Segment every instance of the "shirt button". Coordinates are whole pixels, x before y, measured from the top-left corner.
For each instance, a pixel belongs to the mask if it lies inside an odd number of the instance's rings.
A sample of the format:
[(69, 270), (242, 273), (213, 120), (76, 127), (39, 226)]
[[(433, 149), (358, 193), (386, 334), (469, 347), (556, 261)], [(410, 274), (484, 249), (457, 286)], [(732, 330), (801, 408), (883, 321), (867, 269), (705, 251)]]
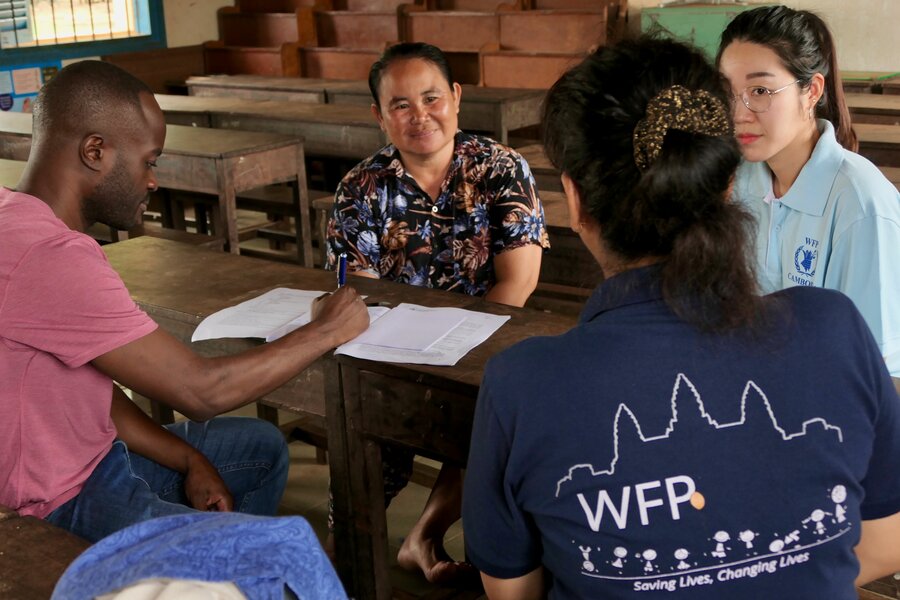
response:
[(431, 210), (433, 214), (434, 213), (437, 214), (439, 209), (438, 208), (436, 205), (434, 205)]

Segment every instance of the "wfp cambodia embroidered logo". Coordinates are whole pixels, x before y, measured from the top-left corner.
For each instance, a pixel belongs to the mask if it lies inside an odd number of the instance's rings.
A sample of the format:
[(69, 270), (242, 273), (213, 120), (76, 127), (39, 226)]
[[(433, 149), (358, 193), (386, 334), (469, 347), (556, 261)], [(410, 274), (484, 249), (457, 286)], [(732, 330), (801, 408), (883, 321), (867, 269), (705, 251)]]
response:
[(795, 252), (794, 257), (794, 261), (795, 267), (798, 273), (809, 276), (813, 276), (816, 268), (816, 261), (818, 254), (817, 246), (819, 241), (807, 238), (805, 243), (800, 245)]

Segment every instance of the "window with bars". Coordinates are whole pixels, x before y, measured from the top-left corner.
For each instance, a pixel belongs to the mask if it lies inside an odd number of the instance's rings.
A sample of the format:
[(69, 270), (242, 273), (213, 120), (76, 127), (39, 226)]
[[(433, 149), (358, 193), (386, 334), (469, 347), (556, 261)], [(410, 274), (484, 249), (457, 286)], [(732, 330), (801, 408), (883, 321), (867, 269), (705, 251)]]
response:
[(32, 61), (37, 57), (53, 57), (62, 59), (164, 47), (165, 40), (161, 0), (0, 0), (0, 66), (18, 64)]

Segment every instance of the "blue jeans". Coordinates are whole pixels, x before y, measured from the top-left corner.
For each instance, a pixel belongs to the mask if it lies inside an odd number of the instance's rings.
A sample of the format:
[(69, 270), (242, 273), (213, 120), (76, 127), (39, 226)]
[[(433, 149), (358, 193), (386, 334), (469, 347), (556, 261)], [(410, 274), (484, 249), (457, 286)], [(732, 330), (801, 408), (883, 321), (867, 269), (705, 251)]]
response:
[[(85, 482), (81, 492), (74, 498), (52, 512), (45, 520), (93, 542), (135, 523), (156, 517), (193, 512), (184, 493), (182, 474), (129, 451), (125, 443), (118, 439)], [(286, 443), (279, 430), (267, 422), (252, 418), (221, 417), (202, 423), (186, 421), (166, 426), (169, 431), (199, 450), (217, 469), (233, 497), (235, 511), (259, 515), (274, 515), (286, 484), (289, 461)]]

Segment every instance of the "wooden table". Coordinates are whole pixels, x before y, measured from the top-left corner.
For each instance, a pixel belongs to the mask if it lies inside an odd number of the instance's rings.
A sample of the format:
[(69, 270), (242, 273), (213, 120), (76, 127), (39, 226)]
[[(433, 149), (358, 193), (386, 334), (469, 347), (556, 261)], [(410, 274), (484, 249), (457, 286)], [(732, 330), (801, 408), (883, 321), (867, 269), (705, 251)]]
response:
[[(268, 100), (298, 100), (306, 102), (319, 101), (317, 93), (322, 92), (327, 102), (337, 104), (356, 104), (368, 107), (373, 103), (367, 81), (356, 81), (285, 77), (272, 77), (248, 75), (191, 76), (187, 81), (190, 94), (194, 96), (222, 96)], [(485, 132), (501, 143), (508, 143), (508, 131), (538, 124), (540, 119), (540, 108), (544, 94), (544, 90), (501, 88), (488, 88), (471, 85), (463, 85), (459, 125), (464, 131)]]
[(522, 155), (528, 163), (535, 180), (540, 191), (551, 191), (562, 192), (563, 190), (560, 178), (560, 173), (550, 162), (544, 153), (542, 144), (530, 144), (528, 145), (519, 147), (515, 150)]
[[(168, 125), (164, 152), (159, 158), (156, 173), (160, 188), (210, 194), (218, 197), (218, 209), (216, 213), (216, 233), (226, 239), (232, 253), (239, 253), (239, 241), (236, 216), (236, 195), (241, 192), (271, 184), (288, 182), (293, 185), (296, 214), (303, 216), (309, 215), (309, 206), (303, 144), (296, 136), (291, 136), (251, 131), (232, 131), (173, 125)], [(31, 146), (31, 115), (19, 113), (0, 113), (0, 158), (26, 160)], [(304, 265), (312, 266), (311, 228), (308, 218), (298, 219), (296, 242), (301, 249)]]
[(188, 77), (186, 84), (190, 95), (209, 97), (224, 96), (237, 98), (263, 100), (280, 100), (297, 102), (326, 103), (326, 84), (334, 80), (315, 78), (287, 77), (274, 77), (258, 75), (209, 75)]
[(12, 189), (16, 186), (21, 178), (26, 163), (20, 160), (0, 159), (0, 186)]
[[(342, 395), (330, 397), (326, 413), (342, 417), (347, 457), (342, 464), (354, 466), (341, 477), (332, 468), (332, 489), (334, 497), (338, 570), (351, 596), (361, 599), (393, 597), (387, 571), (387, 547), (380, 443), (386, 442), (401, 445), (426, 456), (463, 466), (466, 462), (476, 401), (485, 363), (494, 354), (530, 336), (561, 334), (575, 325), (576, 318), (493, 304), (461, 295), (432, 292), (407, 299), (418, 304), (452, 306), (497, 314), (507, 314), (513, 317), (489, 339), (471, 351), (453, 367), (380, 363), (339, 355)], [(333, 403), (340, 398), (343, 404)]]
[(345, 158), (360, 160), (371, 155), (386, 143), (386, 137), (366, 106), (315, 104), (269, 100), (256, 100), (209, 97), (159, 95), (155, 97), (166, 116), (167, 123), (226, 129), (233, 129), (289, 135), (303, 140), (304, 150), (308, 156)]
[(893, 125), (900, 125), (900, 96), (896, 95), (870, 94), (853, 93), (845, 96), (850, 111), (853, 124), (863, 123)]
[(21, 517), (5, 507), (0, 507), (0, 596), (5, 600), (45, 600), (50, 598), (58, 580), (71, 563), (90, 546), (88, 542), (66, 531), (35, 517)]

